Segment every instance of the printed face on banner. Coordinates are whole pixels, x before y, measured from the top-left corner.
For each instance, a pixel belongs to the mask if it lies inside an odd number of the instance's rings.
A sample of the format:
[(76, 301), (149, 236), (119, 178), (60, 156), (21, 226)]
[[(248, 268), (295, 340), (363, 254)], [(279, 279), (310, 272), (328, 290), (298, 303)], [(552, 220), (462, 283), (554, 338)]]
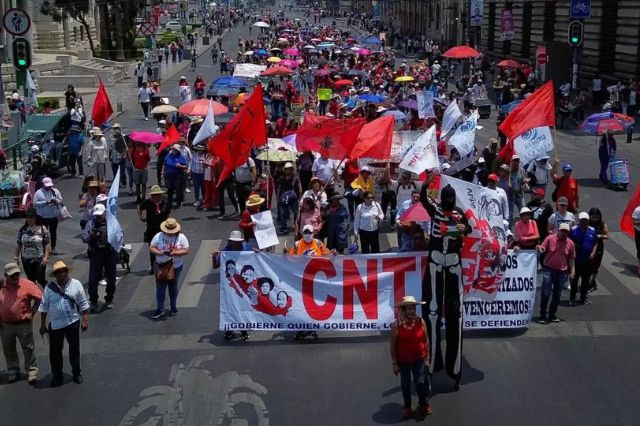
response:
[(278, 280), (277, 276), (274, 277), (261, 275), (257, 275), (255, 267), (251, 264), (247, 263), (242, 265), (238, 265), (235, 260), (230, 259), (225, 262), (225, 280), (229, 287), (234, 290), (235, 297), (245, 300), (251, 308), (257, 311), (270, 316), (285, 316), (292, 305), (292, 298), (284, 291), (275, 285)]

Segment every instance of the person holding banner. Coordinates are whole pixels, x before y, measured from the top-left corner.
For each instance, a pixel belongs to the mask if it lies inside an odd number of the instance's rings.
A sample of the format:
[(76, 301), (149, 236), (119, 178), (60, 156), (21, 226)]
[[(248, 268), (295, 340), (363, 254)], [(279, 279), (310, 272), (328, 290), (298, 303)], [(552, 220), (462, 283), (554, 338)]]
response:
[(355, 241), (361, 240), (361, 254), (367, 254), (371, 253), (375, 254), (380, 252), (379, 231), (379, 225), (384, 217), (381, 207), (375, 200), (373, 192), (365, 191), (362, 195), (364, 202), (358, 205), (356, 209), (353, 225), (353, 229)]
[(431, 218), (429, 246), (429, 264), (425, 279), (429, 284), (427, 290), (429, 337), (433, 362), (430, 367), (431, 373), (442, 368), (443, 360), (440, 334), (443, 310), (446, 320), (446, 356), (444, 363), (448, 375), (456, 380), (454, 390), (459, 390), (461, 375), (462, 332), (463, 310), (462, 300), (463, 296), (463, 274), (461, 262), (461, 253), (464, 236), (473, 231), (462, 209), (456, 206), (456, 191), (451, 185), (447, 185), (441, 190), (439, 203), (427, 195), (427, 185), (423, 183), (419, 198)]
[(514, 238), (515, 242), (514, 246), (514, 250), (518, 250), (523, 249), (527, 250), (531, 249), (535, 249), (539, 241), (539, 234), (536, 221), (531, 219), (532, 211), (527, 207), (522, 207), (520, 210), (520, 219), (515, 224), (515, 233)]
[(402, 419), (408, 419), (412, 417), (411, 400), (411, 376), (413, 378), (418, 396), (418, 403), (421, 415), (426, 416), (432, 414), (432, 408), (428, 401), (431, 393), (429, 370), (431, 364), (427, 328), (425, 321), (416, 315), (416, 306), (426, 302), (417, 302), (413, 296), (404, 296), (396, 306), (398, 313), (398, 318), (391, 327), (390, 353), (392, 362), (393, 372), (396, 376), (400, 374), (404, 407), (402, 413)]

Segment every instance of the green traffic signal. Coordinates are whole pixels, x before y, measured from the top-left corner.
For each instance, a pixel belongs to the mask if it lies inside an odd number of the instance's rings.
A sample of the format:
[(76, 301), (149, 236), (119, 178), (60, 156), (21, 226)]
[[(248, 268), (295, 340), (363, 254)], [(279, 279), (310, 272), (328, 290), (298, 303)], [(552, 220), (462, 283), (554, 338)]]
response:
[(19, 65), (21, 66), (25, 66), (27, 63), (27, 61), (23, 59), (19, 59), (18, 62)]
[(578, 37), (572, 37), (572, 41), (573, 43), (577, 43), (579, 41)]

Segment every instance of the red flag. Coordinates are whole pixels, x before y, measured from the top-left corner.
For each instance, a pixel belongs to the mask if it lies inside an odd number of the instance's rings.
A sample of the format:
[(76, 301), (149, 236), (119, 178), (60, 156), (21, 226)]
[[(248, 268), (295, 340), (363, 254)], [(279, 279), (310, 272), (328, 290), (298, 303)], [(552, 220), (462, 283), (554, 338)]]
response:
[(531, 95), (519, 104), (505, 119), (499, 126), (499, 130), (512, 140), (526, 131), (536, 127), (540, 127), (544, 126), (555, 127), (555, 111), (553, 81), (548, 81)]
[(635, 234), (634, 226), (633, 225), (632, 214), (636, 207), (640, 206), (640, 183), (636, 188), (625, 209), (620, 219), (619, 225), (621, 230), (633, 238), (634, 238)]
[(296, 133), (296, 147), (299, 152), (308, 151), (315, 151), (328, 158), (342, 160), (349, 155), (357, 142), (359, 134), (365, 123), (365, 118), (349, 119), (335, 119), (324, 116), (320, 116), (306, 113), (304, 116), (304, 121), (302, 125)]
[(218, 186), (237, 167), (246, 162), (250, 155), (252, 148), (264, 145), (267, 140), (265, 124), (266, 120), (263, 101), (263, 89), (259, 83), (250, 97), (241, 110), (208, 144), (209, 151), (220, 158), (224, 165), (218, 181)]
[(94, 103), (91, 116), (94, 126), (100, 126), (106, 122), (110, 117), (113, 113), (113, 109), (110, 102), (109, 97), (107, 93), (101, 80), (99, 80), (99, 86), (97, 94)]
[(509, 140), (501, 149), (498, 154), (497, 159), (504, 163), (510, 163), (510, 162), (512, 158), (515, 153), (513, 140)]
[(372, 158), (382, 160), (389, 160), (393, 136), (394, 116), (386, 116), (374, 120), (364, 125), (359, 133), (356, 144), (350, 154), (350, 158)]
[(172, 122), (167, 130), (165, 134), (164, 139), (157, 151), (158, 154), (168, 147), (178, 142), (181, 136), (179, 132), (176, 128)]

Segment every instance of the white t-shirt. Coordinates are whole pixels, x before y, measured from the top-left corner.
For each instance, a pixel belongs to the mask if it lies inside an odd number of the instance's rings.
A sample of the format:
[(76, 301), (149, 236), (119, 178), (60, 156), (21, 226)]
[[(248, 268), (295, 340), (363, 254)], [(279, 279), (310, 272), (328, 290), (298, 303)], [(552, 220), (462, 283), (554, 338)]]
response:
[(141, 87), (139, 90), (139, 102), (142, 103), (146, 103), (150, 102), (150, 98), (152, 93), (152, 89), (148, 88)]
[[(632, 214), (632, 219), (639, 220), (640, 222), (640, 206), (635, 208)], [(636, 225), (635, 224), (634, 228), (639, 231), (640, 231), (640, 226)]]
[[(185, 235), (181, 233), (177, 235), (169, 235), (159, 231), (153, 238), (150, 244), (151, 247), (154, 247), (160, 251), (168, 251), (172, 249), (182, 249), (189, 248), (189, 243)], [(160, 264), (168, 262), (173, 257), (173, 264), (174, 268), (182, 267), (183, 263), (182, 256), (172, 256), (160, 255), (156, 257), (156, 263)]]
[(557, 211), (550, 216), (548, 223), (553, 225), (552, 233), (557, 233), (560, 224), (565, 223), (569, 224), (570, 228), (576, 225), (576, 219), (574, 214), (568, 211), (563, 216)]
[(552, 169), (552, 167), (547, 161), (543, 167), (537, 161), (533, 161), (526, 170), (530, 173), (533, 173), (536, 179), (536, 184), (541, 185), (545, 185), (549, 182), (550, 172)]
[(247, 161), (235, 169), (235, 177), (237, 182), (242, 183), (247, 183), (252, 182), (253, 178), (251, 171), (251, 169), (255, 167), (255, 163), (253, 159), (249, 157)]
[(334, 171), (338, 168), (339, 163), (335, 160), (329, 159), (324, 159), (320, 157), (314, 160), (312, 167), (312, 171), (313, 175), (317, 177), (322, 183), (326, 184), (330, 180), (332, 176)]

